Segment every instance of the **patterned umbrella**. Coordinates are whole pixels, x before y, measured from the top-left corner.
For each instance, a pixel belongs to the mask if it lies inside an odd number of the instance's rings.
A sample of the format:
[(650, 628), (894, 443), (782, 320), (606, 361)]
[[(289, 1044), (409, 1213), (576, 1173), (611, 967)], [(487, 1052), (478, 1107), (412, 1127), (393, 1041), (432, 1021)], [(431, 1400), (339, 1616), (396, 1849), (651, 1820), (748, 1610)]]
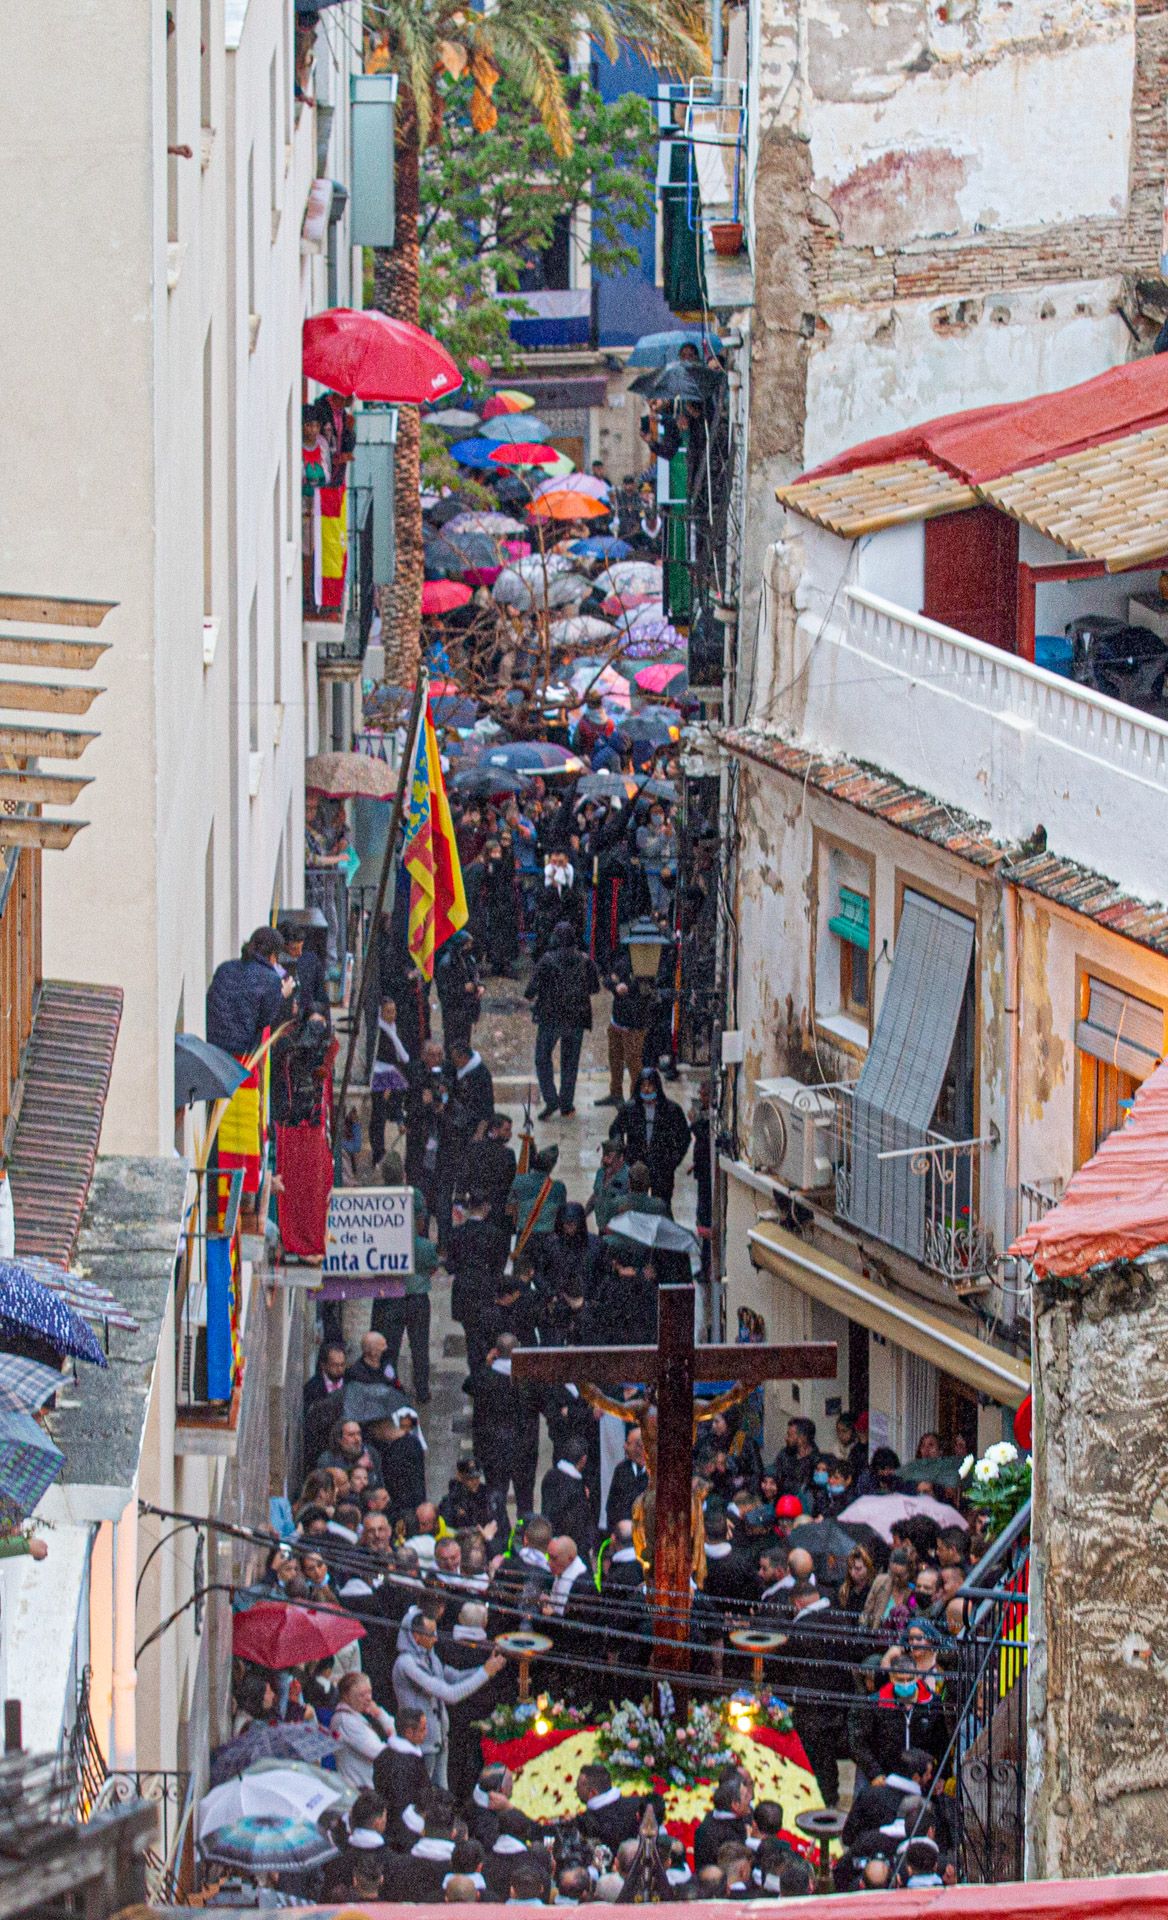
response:
[(397, 776), (385, 763), (365, 754), (353, 752), (314, 754), (305, 763), (305, 783), (307, 790), (340, 799), (363, 797), (377, 799), (391, 799), (395, 791)]
[(277, 1872), (295, 1869), (306, 1870), (323, 1865), (337, 1856), (339, 1850), (316, 1826), (307, 1821), (276, 1815), (251, 1815), (236, 1820), (208, 1834), (199, 1844), (205, 1858), (256, 1872)]
[(636, 610), (639, 605), (650, 604), (660, 604), (659, 591), (654, 593), (629, 593), (623, 594), (609, 593), (602, 603), (602, 611), (613, 619), (623, 621), (627, 624), (629, 615)]
[(520, 390), (510, 389), (501, 389), (494, 393), (485, 403), (481, 411), (483, 420), (534, 410), (536, 403), (533, 397)]
[(198, 1834), (210, 1834), (239, 1819), (257, 1815), (271, 1815), (315, 1822), (323, 1812), (342, 1804), (347, 1790), (338, 1774), (327, 1774), (319, 1769), (292, 1764), (284, 1765), (261, 1762), (257, 1767), (210, 1790), (199, 1803)]
[(654, 601), (646, 600), (631, 610), (624, 623), (631, 630), (639, 630), (645, 628), (651, 628), (664, 623), (666, 619), (664, 608), (660, 600)]
[(310, 1724), (274, 1725), (254, 1720), (237, 1738), (215, 1750), (211, 1758), (210, 1777), (212, 1786), (244, 1771), (258, 1760), (264, 1758), (302, 1760), (313, 1764), (336, 1754), (336, 1742), (319, 1727)]
[(0, 1412), (25, 1412), (38, 1408), (63, 1385), (63, 1377), (60, 1372), (40, 1362), (16, 1354), (4, 1353), (0, 1355)]
[(484, 425), (481, 437), (497, 445), (520, 442), (545, 441), (550, 438), (550, 431), (544, 422), (528, 411), (516, 416), (497, 416)]
[(58, 1477), (65, 1463), (65, 1457), (28, 1412), (0, 1412), (0, 1497), (24, 1514), (31, 1513), (46, 1490)]
[(660, 367), (677, 360), (682, 346), (692, 344), (703, 358), (707, 347), (720, 350), (721, 343), (717, 336), (711, 333), (704, 336), (700, 330), (678, 329), (644, 335), (638, 339), (625, 364), (630, 367)]
[(61, 1296), (67, 1304), (92, 1323), (98, 1322), (132, 1332), (139, 1331), (139, 1324), (110, 1291), (77, 1272), (61, 1267), (41, 1257), (23, 1255), (19, 1261), (39, 1282)]
[(104, 1367), (107, 1361), (94, 1335), (83, 1319), (61, 1297), (36, 1279), (25, 1264), (17, 1261), (0, 1261), (0, 1339), (6, 1335), (11, 1338), (32, 1337), (65, 1354), (90, 1361)]

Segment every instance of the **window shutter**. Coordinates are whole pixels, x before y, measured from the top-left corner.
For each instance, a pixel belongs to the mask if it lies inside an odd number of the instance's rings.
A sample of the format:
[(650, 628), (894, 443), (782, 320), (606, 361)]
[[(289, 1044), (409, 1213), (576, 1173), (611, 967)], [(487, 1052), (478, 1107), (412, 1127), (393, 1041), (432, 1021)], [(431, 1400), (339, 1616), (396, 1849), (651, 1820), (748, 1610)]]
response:
[(828, 920), (829, 929), (839, 938), (867, 952), (869, 948), (869, 897), (841, 885), (839, 892), (839, 911)]
[(1161, 1008), (1139, 1000), (1124, 991), (1093, 978), (1088, 979), (1088, 1013), (1076, 1026), (1076, 1044), (1079, 1050), (1114, 1066), (1138, 1079), (1144, 1079), (1163, 1054), (1164, 1016)]

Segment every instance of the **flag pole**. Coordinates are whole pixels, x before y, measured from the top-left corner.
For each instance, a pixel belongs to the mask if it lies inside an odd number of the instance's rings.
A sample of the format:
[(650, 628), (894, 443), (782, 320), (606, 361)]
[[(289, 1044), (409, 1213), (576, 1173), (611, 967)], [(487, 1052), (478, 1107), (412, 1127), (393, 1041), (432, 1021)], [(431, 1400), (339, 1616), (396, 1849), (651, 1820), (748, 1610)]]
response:
[(411, 776), (420, 728), (426, 711), (428, 683), (425, 671), (419, 665), (380, 875), (358, 986), (351, 1005), (349, 1040), (334, 1122), (334, 1184), (341, 1184), (345, 1108), (362, 1022), (361, 1018), (372, 972), (371, 959), (380, 957), (381, 921), (390, 878), (396, 858), (396, 845), (404, 804), (406, 788)]

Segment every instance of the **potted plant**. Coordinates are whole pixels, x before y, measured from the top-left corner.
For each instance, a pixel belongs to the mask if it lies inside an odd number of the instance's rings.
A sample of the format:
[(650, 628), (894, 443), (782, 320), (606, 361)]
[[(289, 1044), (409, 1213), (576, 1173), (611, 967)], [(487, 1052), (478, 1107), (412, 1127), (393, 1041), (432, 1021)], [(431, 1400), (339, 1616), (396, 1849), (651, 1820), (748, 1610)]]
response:
[(715, 251), (720, 257), (734, 257), (743, 250), (744, 228), (741, 221), (712, 222), (710, 232)]

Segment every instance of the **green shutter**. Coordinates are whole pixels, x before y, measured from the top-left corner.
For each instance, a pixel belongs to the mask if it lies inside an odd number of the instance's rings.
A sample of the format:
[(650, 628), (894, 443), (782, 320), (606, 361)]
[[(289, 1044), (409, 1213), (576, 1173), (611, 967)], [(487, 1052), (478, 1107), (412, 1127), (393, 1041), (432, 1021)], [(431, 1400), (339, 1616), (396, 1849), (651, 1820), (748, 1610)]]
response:
[(841, 885), (838, 913), (829, 918), (829, 928), (839, 938), (867, 952), (869, 948), (869, 901), (867, 897)]

